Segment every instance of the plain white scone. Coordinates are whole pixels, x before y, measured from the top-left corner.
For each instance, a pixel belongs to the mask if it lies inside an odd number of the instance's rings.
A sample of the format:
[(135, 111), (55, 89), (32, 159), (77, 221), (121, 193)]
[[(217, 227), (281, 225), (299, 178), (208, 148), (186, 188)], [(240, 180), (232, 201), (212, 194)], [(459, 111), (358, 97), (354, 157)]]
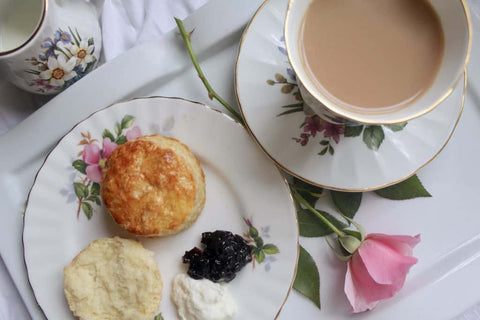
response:
[(64, 268), (64, 292), (70, 308), (74, 314), (82, 320), (152, 320), (160, 305), (162, 285), (160, 274), (157, 263), (153, 258), (153, 252), (146, 249), (137, 241), (115, 237), (113, 238), (102, 238), (92, 242), (74, 258), (70, 265)]

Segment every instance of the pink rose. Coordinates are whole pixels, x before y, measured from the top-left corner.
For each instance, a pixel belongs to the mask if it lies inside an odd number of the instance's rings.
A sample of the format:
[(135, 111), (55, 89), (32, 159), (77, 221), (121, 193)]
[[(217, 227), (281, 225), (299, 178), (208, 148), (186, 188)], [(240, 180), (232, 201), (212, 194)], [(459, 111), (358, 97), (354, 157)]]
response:
[(410, 268), (417, 263), (417, 259), (412, 256), (413, 249), (420, 241), (420, 234), (414, 237), (408, 236), (394, 236), (374, 233), (368, 235), (358, 248), (349, 261), (345, 281), (344, 291), (352, 307), (352, 312), (357, 313), (373, 309), (379, 301), (387, 299), (392, 297), (402, 288)]

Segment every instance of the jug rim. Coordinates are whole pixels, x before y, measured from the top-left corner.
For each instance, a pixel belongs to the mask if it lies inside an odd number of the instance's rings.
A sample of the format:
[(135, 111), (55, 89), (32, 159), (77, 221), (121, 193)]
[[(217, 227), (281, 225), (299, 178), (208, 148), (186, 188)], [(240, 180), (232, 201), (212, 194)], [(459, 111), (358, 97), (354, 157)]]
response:
[(16, 52), (22, 49), (23, 48), (35, 38), (39, 32), (44, 22), (45, 18), (47, 12), (48, 2), (47, 0), (43, 0), (43, 6), (41, 15), (39, 20), (35, 29), (29, 37), (20, 45), (12, 49), (5, 51), (1, 51), (0, 49), (0, 57), (2, 57)]

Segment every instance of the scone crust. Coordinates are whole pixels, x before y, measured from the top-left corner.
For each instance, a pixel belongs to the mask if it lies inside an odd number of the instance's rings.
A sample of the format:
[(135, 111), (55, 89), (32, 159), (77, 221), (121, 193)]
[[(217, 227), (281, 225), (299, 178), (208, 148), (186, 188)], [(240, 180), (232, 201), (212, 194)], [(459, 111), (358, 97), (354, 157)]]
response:
[(152, 320), (160, 305), (162, 286), (160, 273), (152, 252), (146, 249), (138, 242), (133, 240), (115, 237), (97, 239), (91, 243), (74, 258), (69, 266), (64, 268), (64, 292), (69, 306), (75, 316), (82, 320)]
[(137, 235), (152, 237), (170, 235), (181, 231), (187, 228), (197, 219), (205, 204), (205, 177), (199, 162), (186, 145), (175, 139), (158, 135), (152, 135), (138, 138), (117, 147), (107, 160), (103, 175), (101, 194), (106, 207), (116, 222), (125, 229)]

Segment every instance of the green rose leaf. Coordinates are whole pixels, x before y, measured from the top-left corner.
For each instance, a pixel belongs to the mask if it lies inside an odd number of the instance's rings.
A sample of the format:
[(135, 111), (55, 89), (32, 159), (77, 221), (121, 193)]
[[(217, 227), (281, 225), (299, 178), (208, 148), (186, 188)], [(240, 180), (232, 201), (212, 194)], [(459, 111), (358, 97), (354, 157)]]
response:
[[(304, 237), (323, 237), (334, 232), (319, 218), (314, 214), (307, 209), (302, 209), (297, 212), (299, 224), (300, 235)], [(342, 229), (348, 226), (347, 225), (326, 212), (322, 211), (319, 211), (325, 218), (338, 228)]]
[(265, 258), (265, 254), (263, 250), (258, 250), (258, 252), (255, 257), (255, 258), (258, 263), (262, 263), (263, 262)]
[(126, 143), (127, 141), (126, 137), (122, 135), (123, 136), (119, 136), (116, 140), (115, 142), (118, 146), (119, 145)]
[(101, 205), (101, 201), (99, 196), (98, 196), (96, 197), (95, 198), (95, 203), (100, 206)]
[(135, 120), (135, 118), (134, 117), (130, 115), (125, 115), (127, 116), (124, 116), (121, 122), (121, 126), (123, 130), (124, 129), (128, 128), (132, 126)]
[(154, 317), (154, 320), (164, 320), (164, 319), (161, 313), (157, 315)]
[(409, 122), (403, 122), (401, 123), (389, 125), (386, 125), (386, 127), (387, 127), (394, 132), (397, 132), (403, 130), (408, 123)]
[(275, 83), (273, 80), (269, 79), (265, 82), (269, 85), (274, 85)]
[(79, 159), (73, 161), (72, 166), (78, 171), (83, 174), (86, 174), (86, 169), (87, 165), (83, 160)]
[(273, 244), (266, 244), (263, 246), (263, 250), (265, 254), (269, 254), (270, 255), (279, 253), (279, 251), (278, 247)]
[(361, 204), (362, 198), (362, 193), (333, 191), (333, 189), (330, 193), (333, 201), (338, 210), (344, 215), (350, 218), (354, 217)]
[(404, 181), (386, 188), (375, 191), (375, 192), (382, 197), (394, 200), (404, 200), (411, 199), (419, 197), (431, 197), (431, 194), (425, 189), (417, 175), (415, 175)]
[(93, 215), (93, 209), (89, 202), (82, 202), (81, 206), (82, 210), (88, 219), (89, 221)]
[(329, 145), (328, 150), (330, 154), (330, 155), (334, 155), (334, 150), (333, 146)]
[(366, 127), (363, 133), (363, 140), (369, 149), (371, 149), (375, 151), (378, 150), (384, 139), (384, 132), (381, 126), (373, 125), (375, 126), (370, 126)]
[(294, 179), (294, 186), (295, 188), (302, 197), (310, 204), (314, 207), (318, 199), (321, 195), (323, 191), (323, 188), (311, 185), (299, 179), (295, 178)]
[(102, 134), (102, 138), (109, 138), (113, 143), (115, 140), (115, 138), (113, 134), (107, 129), (105, 129)]
[(294, 281), (293, 288), (300, 293), (309, 299), (319, 308), (321, 307), (320, 302), (320, 295), (319, 291), (320, 285), (320, 279), (318, 270), (314, 260), (308, 252), (300, 245), (300, 253), (299, 257), (296, 277)]
[(121, 125), (117, 122), (115, 125), (115, 132), (117, 135), (117, 136), (121, 134), (122, 130)]
[(73, 183), (75, 195), (79, 198), (84, 198), (88, 197), (89, 193), (87, 186), (84, 185), (84, 184), (76, 182)]
[(363, 130), (363, 125), (357, 126), (352, 126), (346, 125), (345, 128), (344, 136), (347, 137), (356, 137), (360, 135)]
[(90, 192), (90, 194), (93, 195), (100, 195), (100, 184), (95, 182), (91, 185)]

